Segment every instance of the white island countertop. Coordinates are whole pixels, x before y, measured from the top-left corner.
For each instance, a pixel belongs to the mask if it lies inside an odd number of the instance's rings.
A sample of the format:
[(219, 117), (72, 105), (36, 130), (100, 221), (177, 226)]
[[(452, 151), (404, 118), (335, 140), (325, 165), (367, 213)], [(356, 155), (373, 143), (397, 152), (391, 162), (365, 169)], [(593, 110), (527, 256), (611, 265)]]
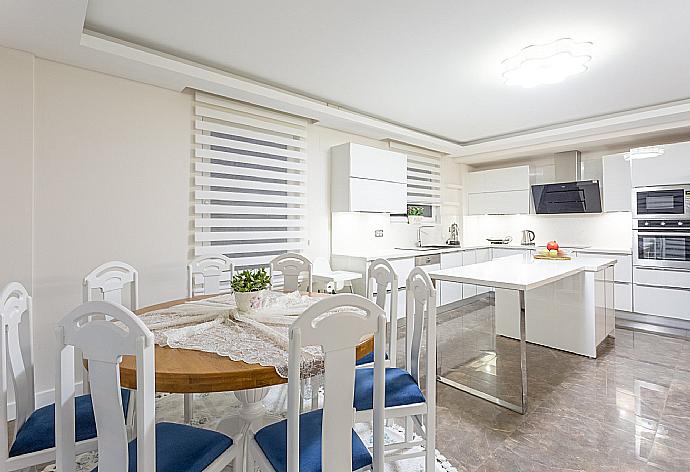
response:
[(605, 257), (574, 258), (566, 261), (558, 260), (537, 260), (526, 254), (500, 258), (492, 261), (453, 268), (429, 271), (429, 276), (434, 280), (473, 284), (483, 286), (516, 290), (529, 290), (537, 288), (584, 271), (595, 272), (612, 265), (616, 264), (616, 259)]

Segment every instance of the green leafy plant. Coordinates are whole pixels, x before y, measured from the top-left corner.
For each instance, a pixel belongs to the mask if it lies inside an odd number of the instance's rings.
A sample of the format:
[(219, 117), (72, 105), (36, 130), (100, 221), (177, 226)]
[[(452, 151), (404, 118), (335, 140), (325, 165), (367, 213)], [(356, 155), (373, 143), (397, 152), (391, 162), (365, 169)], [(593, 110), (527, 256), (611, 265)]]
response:
[(234, 275), (231, 282), (232, 289), (236, 292), (253, 292), (267, 289), (270, 285), (270, 278), (264, 267), (256, 270), (245, 270)]
[(423, 209), (420, 207), (410, 206), (412, 207), (408, 207), (408, 211), (407, 212), (408, 216), (423, 216), (424, 214)]

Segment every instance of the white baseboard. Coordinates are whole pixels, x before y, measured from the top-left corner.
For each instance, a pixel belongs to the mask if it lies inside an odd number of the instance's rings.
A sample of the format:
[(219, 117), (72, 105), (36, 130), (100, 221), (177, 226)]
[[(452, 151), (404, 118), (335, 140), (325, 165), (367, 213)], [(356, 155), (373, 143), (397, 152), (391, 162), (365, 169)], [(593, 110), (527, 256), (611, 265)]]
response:
[[(36, 407), (37, 409), (55, 402), (55, 389), (50, 389), (35, 393), (37, 394), (35, 396)], [(13, 421), (16, 417), (16, 406), (15, 402), (9, 402), (7, 406), (8, 421)], [(75, 390), (77, 395), (80, 395), (82, 392), (82, 382), (75, 383)]]

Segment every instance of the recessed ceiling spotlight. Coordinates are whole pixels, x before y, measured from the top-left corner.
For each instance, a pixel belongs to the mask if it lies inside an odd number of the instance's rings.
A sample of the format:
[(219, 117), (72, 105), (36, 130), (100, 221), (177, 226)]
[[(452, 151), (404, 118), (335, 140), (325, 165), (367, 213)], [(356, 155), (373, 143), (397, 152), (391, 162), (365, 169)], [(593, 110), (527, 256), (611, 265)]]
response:
[(630, 149), (630, 151), (624, 154), (624, 159), (629, 161), (639, 159), (651, 158), (660, 156), (664, 154), (664, 148), (661, 146), (645, 146), (647, 147), (642, 147)]
[(522, 49), (518, 54), (503, 61), (503, 76), (507, 85), (519, 85), (528, 88), (544, 84), (554, 84), (562, 81), (569, 76), (586, 71), (592, 58), (593, 42), (577, 42), (571, 38), (562, 38), (549, 43), (529, 46)]

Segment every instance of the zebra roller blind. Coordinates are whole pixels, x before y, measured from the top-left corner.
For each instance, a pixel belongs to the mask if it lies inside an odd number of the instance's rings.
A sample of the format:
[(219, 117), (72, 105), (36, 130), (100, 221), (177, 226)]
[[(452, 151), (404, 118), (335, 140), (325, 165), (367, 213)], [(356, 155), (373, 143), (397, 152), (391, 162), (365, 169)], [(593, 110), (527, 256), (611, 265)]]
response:
[(408, 204), (440, 206), (441, 202), (441, 162), (440, 158), (442, 154), (408, 145), (402, 143), (390, 142), (390, 148), (404, 152), (407, 156), (407, 200)]
[(267, 265), (276, 255), (287, 252), (301, 252), (305, 247), (306, 191), (306, 119), (195, 91), (194, 102), (193, 195), (194, 255), (223, 254), (230, 257), (238, 270)]

